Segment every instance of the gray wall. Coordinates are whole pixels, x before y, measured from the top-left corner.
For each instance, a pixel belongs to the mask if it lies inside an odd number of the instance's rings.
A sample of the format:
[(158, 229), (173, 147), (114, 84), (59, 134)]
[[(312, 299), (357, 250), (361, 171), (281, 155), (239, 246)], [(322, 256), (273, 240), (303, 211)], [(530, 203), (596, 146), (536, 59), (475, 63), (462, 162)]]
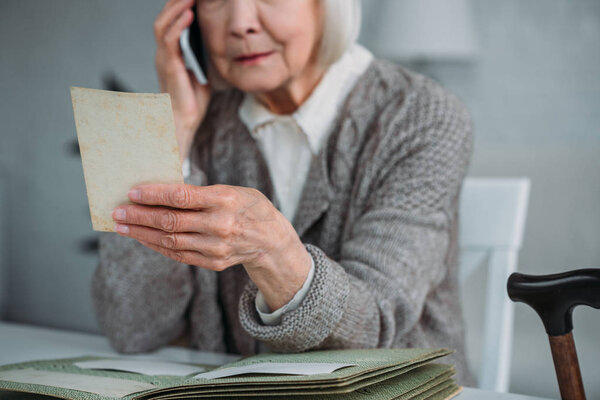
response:
[[(68, 88), (72, 85), (101, 88), (101, 75), (112, 70), (136, 91), (157, 91), (153, 66), (154, 46), (151, 23), (162, 7), (162, 0), (98, 1), (51, 1), (14, 0), (0, 2), (0, 172), (8, 189), (6, 203), (0, 204), (8, 213), (2, 227), (7, 241), (6, 268), (0, 272), (1, 299), (6, 297), (4, 317), (8, 320), (97, 332), (89, 295), (89, 282), (97, 259), (79, 251), (79, 240), (92, 236), (80, 159), (68, 155), (67, 144), (76, 137)], [(474, 176), (529, 176), (532, 181), (530, 206), (519, 270), (530, 273), (550, 273), (572, 268), (600, 266), (600, 178), (600, 0), (480, 0), (472, 2), (480, 49), (478, 60), (469, 64), (430, 64), (426, 71), (460, 96), (471, 110), (476, 128), (475, 149), (469, 175)], [(536, 315), (520, 303), (516, 308), (512, 392), (558, 398), (546, 336)], [(600, 329), (600, 312), (583, 308), (575, 312), (575, 332), (588, 398), (600, 398), (598, 333)], [(376, 23), (377, 0), (364, 0), (367, 15), (362, 39), (368, 39), (370, 24)], [(472, 297), (481, 295), (473, 289)]]
[(162, 7), (162, 1), (109, 2), (105, 1), (4, 1), (0, 3), (0, 90), (1, 136), (0, 163), (7, 167), (9, 195), (8, 236), (9, 254), (7, 319), (89, 331), (97, 330), (90, 303), (89, 283), (96, 261), (95, 257), (79, 252), (80, 239), (94, 236), (87, 211), (87, 201), (80, 158), (69, 156), (68, 145), (76, 136), (68, 86), (101, 87), (101, 75), (113, 70), (135, 89), (141, 91), (158, 91), (154, 71), (154, 43), (152, 31), (152, 21)]

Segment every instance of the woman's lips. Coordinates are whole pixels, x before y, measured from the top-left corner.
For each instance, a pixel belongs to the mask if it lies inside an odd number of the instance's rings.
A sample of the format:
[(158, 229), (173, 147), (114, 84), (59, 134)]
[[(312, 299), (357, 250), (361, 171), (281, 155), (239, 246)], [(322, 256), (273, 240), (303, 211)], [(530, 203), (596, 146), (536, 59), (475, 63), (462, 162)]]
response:
[(243, 56), (235, 58), (235, 61), (243, 65), (254, 65), (259, 63), (270, 56), (275, 51), (269, 51), (271, 52), (258, 53), (252, 54), (248, 56)]

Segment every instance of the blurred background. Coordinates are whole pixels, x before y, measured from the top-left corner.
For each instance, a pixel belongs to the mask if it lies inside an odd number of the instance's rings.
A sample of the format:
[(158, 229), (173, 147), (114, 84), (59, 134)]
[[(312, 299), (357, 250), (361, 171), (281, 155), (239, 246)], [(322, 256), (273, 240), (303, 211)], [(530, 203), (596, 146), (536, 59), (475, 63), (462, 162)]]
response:
[[(460, 97), (471, 111), (475, 127), (475, 144), (469, 177), (529, 177), (531, 181), (530, 203), (518, 269), (526, 273), (541, 274), (600, 265), (600, 0), (439, 0), (363, 0), (363, 24), (360, 41), (376, 54), (433, 77)], [(90, 301), (90, 280), (96, 264), (95, 233), (91, 230), (83, 173), (77, 149), (69, 86), (105, 88), (120, 82), (121, 88), (139, 92), (157, 92), (152, 24), (164, 4), (163, 0), (64, 1), (2, 0), (0, 7), (0, 320), (89, 332), (98, 332)], [(559, 398), (546, 334), (537, 315), (527, 306), (516, 304), (510, 392)], [(575, 337), (588, 398), (600, 398), (599, 311), (580, 306), (574, 313)], [(483, 294), (474, 283), (466, 301), (475, 308)], [(472, 329), (468, 340), (476, 342), (477, 329)], [(475, 279), (486, 280), (484, 272)]]

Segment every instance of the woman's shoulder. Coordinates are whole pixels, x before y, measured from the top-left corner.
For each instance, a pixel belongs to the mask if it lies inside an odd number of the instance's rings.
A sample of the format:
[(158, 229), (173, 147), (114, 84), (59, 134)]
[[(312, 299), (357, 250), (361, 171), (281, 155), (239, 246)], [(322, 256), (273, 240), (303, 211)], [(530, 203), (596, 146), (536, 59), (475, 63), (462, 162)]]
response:
[(420, 114), (429, 112), (445, 114), (449, 112), (469, 115), (463, 102), (453, 93), (438, 82), (427, 76), (385, 59), (375, 58), (365, 73), (362, 88), (362, 93), (365, 103), (382, 106), (379, 108), (394, 107), (405, 108)]
[(453, 93), (438, 82), (431, 78), (385, 59), (375, 58), (353, 91), (347, 106), (355, 115), (362, 116), (369, 114), (378, 121), (374, 126), (380, 128), (371, 130), (370, 134), (383, 135), (394, 141), (404, 141), (411, 138), (416, 139), (420, 142), (444, 139), (447, 140), (470, 141), (472, 135), (471, 116), (463, 102)]

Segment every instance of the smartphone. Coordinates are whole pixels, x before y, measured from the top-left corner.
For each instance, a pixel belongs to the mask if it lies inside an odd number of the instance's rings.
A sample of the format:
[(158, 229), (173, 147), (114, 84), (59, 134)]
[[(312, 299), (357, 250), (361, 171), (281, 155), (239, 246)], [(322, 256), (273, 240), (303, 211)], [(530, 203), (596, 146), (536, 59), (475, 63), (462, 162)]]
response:
[(192, 9), (194, 17), (192, 24), (182, 32), (179, 40), (184, 62), (187, 69), (191, 70), (199, 83), (205, 86), (208, 82), (207, 77), (207, 54), (202, 40), (201, 31), (198, 22), (195, 5)]

